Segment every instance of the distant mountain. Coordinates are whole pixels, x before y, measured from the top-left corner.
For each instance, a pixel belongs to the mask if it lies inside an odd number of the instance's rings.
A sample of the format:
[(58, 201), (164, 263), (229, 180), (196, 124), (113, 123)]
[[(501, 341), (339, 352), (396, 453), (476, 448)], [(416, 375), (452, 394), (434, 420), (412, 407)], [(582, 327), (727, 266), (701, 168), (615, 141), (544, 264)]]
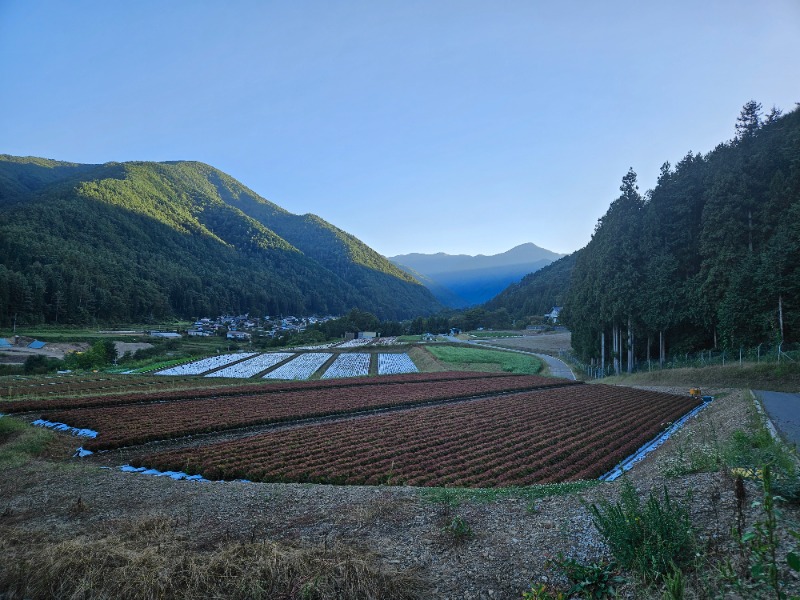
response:
[(563, 306), (569, 293), (571, 277), (577, 258), (582, 251), (578, 250), (526, 276), (520, 281), (511, 285), (485, 304), (484, 308), (493, 311), (505, 308), (512, 319), (522, 319), (533, 316), (541, 316), (547, 313), (555, 306)]
[(226, 313), (278, 314), (343, 313), (355, 307), (392, 320), (433, 313), (443, 307), (422, 284), (351, 235), (313, 215), (295, 215), (266, 200), (221, 171), (198, 162), (137, 162), (85, 165), (38, 158), (0, 155), (0, 325), (8, 325), (16, 315), (23, 322), (86, 323), (96, 321), (140, 322), (171, 317), (193, 317)]
[(526, 243), (496, 255), (451, 255), (443, 253), (431, 254), (415, 253), (390, 257), (390, 261), (416, 277), (429, 288), (440, 302), (451, 307), (463, 307), (483, 303), (492, 298), (511, 284), (520, 281), (525, 275), (534, 272), (564, 256), (539, 247), (532, 243)]

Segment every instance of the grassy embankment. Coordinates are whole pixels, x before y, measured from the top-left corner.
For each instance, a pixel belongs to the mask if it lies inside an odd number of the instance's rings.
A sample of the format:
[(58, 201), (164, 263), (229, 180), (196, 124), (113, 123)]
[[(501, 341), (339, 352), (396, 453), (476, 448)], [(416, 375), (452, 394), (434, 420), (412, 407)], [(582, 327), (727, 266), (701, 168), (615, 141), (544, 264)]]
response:
[(652, 385), (702, 387), (722, 387), (756, 389), (791, 392), (800, 391), (800, 363), (787, 362), (777, 363), (745, 363), (741, 366), (737, 363), (724, 366), (710, 366), (698, 368), (665, 369), (604, 378), (599, 382), (623, 385)]

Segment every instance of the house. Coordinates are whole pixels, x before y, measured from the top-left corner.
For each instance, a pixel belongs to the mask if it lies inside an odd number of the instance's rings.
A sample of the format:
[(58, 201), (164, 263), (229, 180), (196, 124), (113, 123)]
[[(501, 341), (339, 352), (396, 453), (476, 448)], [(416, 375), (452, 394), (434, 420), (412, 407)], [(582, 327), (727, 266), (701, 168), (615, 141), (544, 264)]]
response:
[(206, 331), (202, 329), (191, 329), (187, 331), (188, 336), (193, 337), (212, 337), (214, 334), (210, 331)]
[(549, 313), (545, 314), (544, 318), (555, 324), (558, 320), (562, 307), (554, 306)]
[(379, 337), (378, 336), (377, 332), (362, 331), (356, 334), (358, 339), (373, 339), (377, 337)]
[(225, 338), (235, 340), (246, 341), (251, 339), (251, 334), (247, 332), (231, 330), (227, 334)]
[(146, 333), (152, 337), (171, 339), (178, 339), (182, 337), (180, 333), (174, 332), (150, 331)]

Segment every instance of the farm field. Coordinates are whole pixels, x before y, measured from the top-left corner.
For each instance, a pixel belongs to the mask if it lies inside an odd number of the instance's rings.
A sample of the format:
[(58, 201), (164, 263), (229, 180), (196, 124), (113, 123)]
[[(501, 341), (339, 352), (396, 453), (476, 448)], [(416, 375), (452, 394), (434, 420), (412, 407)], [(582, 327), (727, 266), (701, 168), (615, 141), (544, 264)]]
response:
[[(221, 382), (212, 384), (208, 379), (192, 377), (171, 379), (130, 377), (124, 376), (110, 379), (86, 380), (87, 388), (80, 387), (82, 380), (75, 382), (71, 376), (65, 376), (67, 382), (63, 384), (67, 393), (63, 396), (53, 391), (45, 395), (25, 395), (21, 398), (0, 400), (1, 412), (12, 413), (134, 404), (162, 403), (166, 401), (195, 400), (206, 398), (218, 398), (277, 393), (310, 389), (377, 386), (400, 383), (427, 382), (438, 382), (459, 379), (495, 378), (511, 376), (505, 373), (449, 372), (409, 373), (363, 379), (311, 381), (285, 381), (246, 383), (242, 380), (226, 380), (227, 386)], [(105, 381), (110, 381), (114, 384), (105, 385)]]
[[(110, 374), (100, 374), (78, 375), (66, 374), (32, 377), (21, 377), (7, 378), (0, 387), (0, 406), (5, 406), (5, 402), (51, 398), (63, 403), (70, 397), (86, 398), (87, 394), (102, 394), (106, 395), (119, 393), (156, 391), (161, 392), (179, 389), (194, 388), (211, 389), (212, 385), (207, 381), (193, 376), (175, 377), (169, 379), (150, 377), (132, 377), (128, 375)], [(230, 385), (219, 381), (219, 387), (226, 387)]]
[(661, 431), (666, 425), (700, 404), (695, 398), (600, 385), (574, 385), (566, 387), (374, 416), (354, 421), (329, 423), (267, 433), (234, 441), (150, 455), (134, 461), (134, 466), (199, 474), (211, 479), (246, 479), (255, 481), (371, 485), (385, 484), (422, 486), (501, 487), (597, 478)]
[(425, 403), (567, 385), (574, 382), (538, 376), (517, 376), (513, 377), (424, 379), (410, 382), (360, 386), (326, 386), (324, 382), (297, 390), (269, 391), (244, 395), (153, 402), (121, 405), (91, 408), (80, 408), (44, 413), (44, 418), (79, 429), (90, 429), (98, 432), (98, 436), (82, 444), (86, 450), (103, 450), (190, 435), (313, 418), (317, 418), (399, 406), (411, 406)]
[[(245, 353), (237, 353), (215, 356), (183, 364), (158, 371), (156, 375), (181, 376), (202, 375), (206, 377), (247, 379), (268, 371), (262, 376), (267, 379), (286, 380), (304, 380), (312, 378), (335, 354), (328, 352), (309, 352), (297, 353), (293, 352)], [(369, 376), (372, 360), (378, 361), (376, 368), (378, 374), (393, 374), (418, 372), (417, 368), (407, 353), (399, 354), (380, 354), (373, 360), (373, 353), (341, 353), (336, 355), (334, 362), (320, 375), (324, 379)], [(396, 343), (393, 338), (386, 338), (386, 342), (379, 343), (372, 340), (352, 340), (348, 342), (307, 347), (308, 350), (320, 350), (333, 347), (342, 348), (352, 348), (363, 347), (370, 344), (377, 346), (392, 345)]]
[(341, 378), (367, 376), (369, 374), (371, 354), (366, 353), (350, 353), (346, 354), (339, 354), (334, 361), (321, 377), (323, 379)]
[(438, 359), (460, 370), (495, 371), (500, 371), (523, 374), (531, 374), (538, 373), (542, 366), (541, 361), (535, 357), (502, 351), (481, 348), (473, 346), (462, 345), (460, 346), (431, 346), (427, 348), (428, 352)]

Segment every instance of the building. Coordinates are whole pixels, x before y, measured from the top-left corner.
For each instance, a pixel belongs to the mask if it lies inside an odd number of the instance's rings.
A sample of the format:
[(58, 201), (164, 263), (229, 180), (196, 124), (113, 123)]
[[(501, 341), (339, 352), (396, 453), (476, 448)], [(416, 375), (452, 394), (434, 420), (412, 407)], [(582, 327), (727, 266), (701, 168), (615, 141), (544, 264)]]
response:
[(229, 339), (243, 341), (249, 341), (251, 338), (251, 334), (247, 332), (237, 331), (233, 330), (227, 332), (226, 338)]
[(545, 314), (544, 318), (555, 324), (557, 323), (562, 307), (554, 306), (549, 313)]

